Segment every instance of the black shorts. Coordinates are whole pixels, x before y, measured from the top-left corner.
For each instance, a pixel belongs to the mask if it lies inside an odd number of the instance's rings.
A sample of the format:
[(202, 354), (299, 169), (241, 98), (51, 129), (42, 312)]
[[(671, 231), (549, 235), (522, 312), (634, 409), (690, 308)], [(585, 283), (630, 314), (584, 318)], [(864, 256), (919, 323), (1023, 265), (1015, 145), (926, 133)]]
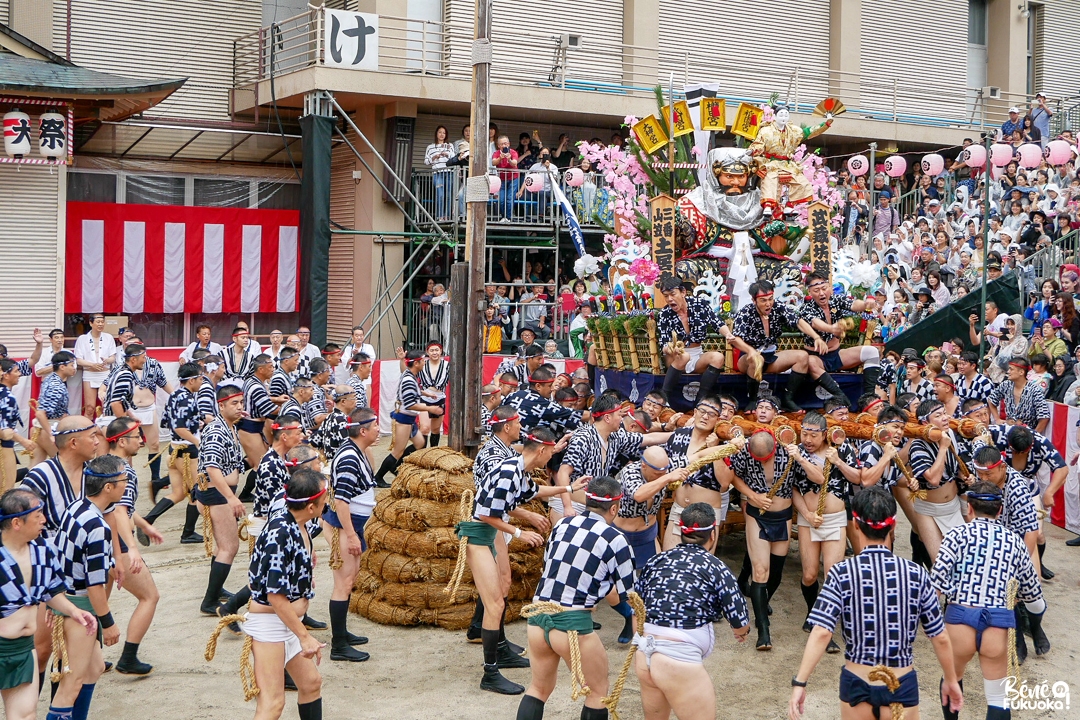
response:
[(812, 352), (808, 350), (809, 354), (820, 357), (824, 365), (825, 370), (831, 373), (841, 371), (843, 368), (843, 363), (840, 357), (839, 350), (837, 349), (822, 355)]
[(899, 679), (899, 686), (896, 692), (890, 692), (886, 686), (871, 685), (845, 667), (841, 672), (839, 688), (840, 701), (854, 707), (862, 703), (869, 703), (875, 709), (897, 703), (905, 707), (916, 707), (919, 703), (919, 688), (917, 674), (914, 669)]
[[(208, 485), (207, 490), (201, 490), (196, 487), (195, 491), (195, 499), (207, 506), (227, 505), (228, 500), (215, 488)], [(236, 486), (231, 486), (235, 495)]]
[(782, 542), (790, 539), (789, 532), (789, 522), (793, 516), (793, 505), (778, 511), (763, 511), (747, 502), (746, 509), (746, 514), (756, 520), (759, 528), (759, 538), (768, 542)]
[(187, 445), (185, 446), (176, 446), (176, 453), (175, 457), (180, 459), (185, 458), (198, 459), (198, 447), (194, 445)]
[(777, 361), (778, 357), (777, 352), (761, 352), (762, 357), (764, 362), (763, 369), (768, 367)]
[(264, 422), (261, 420), (257, 420), (249, 418), (241, 418), (237, 424), (237, 429), (244, 432), (261, 435), (263, 434), (264, 426)]

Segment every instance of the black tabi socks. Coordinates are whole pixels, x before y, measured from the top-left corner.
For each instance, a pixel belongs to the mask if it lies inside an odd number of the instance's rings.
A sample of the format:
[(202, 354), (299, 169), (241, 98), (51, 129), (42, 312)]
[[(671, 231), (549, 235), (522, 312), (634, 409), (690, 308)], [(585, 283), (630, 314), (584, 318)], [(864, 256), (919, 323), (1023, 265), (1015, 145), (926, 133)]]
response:
[(770, 601), (781, 583), (785, 563), (786, 559), (786, 555), (780, 555), (770, 554), (769, 578), (766, 584), (767, 590), (768, 598)]
[(879, 366), (875, 367), (868, 367), (864, 366), (863, 371), (863, 394), (875, 392), (878, 380), (881, 374), (881, 369)]
[(395, 471), (400, 460), (396, 458), (391, 454), (388, 454), (384, 459), (374, 477), (377, 482), (383, 481), (386, 474)]
[[(408, 457), (412, 454), (417, 451), (416, 447), (410, 443), (406, 448), (401, 458), (402, 461)], [(400, 465), (400, 460), (397, 464)]]
[(213, 615), (218, 605), (222, 590), (231, 570), (231, 564), (226, 564), (213, 560), (211, 563), (208, 583), (206, 593), (202, 605), (203, 612), (207, 612)]
[(519, 705), (516, 717), (516, 720), (543, 720), (545, 703), (538, 698), (528, 695), (524, 695)]
[(439, 446), (441, 439), (441, 433), (432, 433), (428, 435), (428, 447), (435, 447)]
[(196, 525), (201, 516), (198, 506), (194, 503), (189, 503), (186, 508), (185, 523), (182, 533), (182, 537), (188, 537), (192, 535), (196, 532)]
[(498, 656), (498, 648), (500, 641), (500, 630), (491, 630), (484, 628), (481, 633), (484, 661), (484, 665), (493, 665), (497, 664)]
[(320, 698), (307, 703), (298, 703), (298, 712), (300, 720), (322, 720), (323, 715), (322, 710), (322, 700)]
[(820, 586), (817, 580), (811, 585), (801, 585), (802, 593), (807, 606), (808, 615), (813, 608), (820, 591)]
[(704, 371), (701, 375), (699, 383), (699, 392), (697, 398), (702, 399), (710, 397), (714, 388), (716, 382), (721, 374), (721, 370), (715, 367), (710, 365)]
[(745, 552), (743, 562), (738, 578), (738, 585), (741, 592), (745, 595), (749, 596), (749, 584), (752, 573), (752, 566), (748, 552)]
[(609, 713), (607, 707), (599, 708), (590, 708), (586, 706), (583, 706), (580, 715), (580, 720), (607, 720)]
[(225, 601), (222, 611), (222, 615), (239, 614), (241, 608), (247, 605), (250, 599), (251, 595), (250, 587), (244, 586)]
[(160, 479), (161, 453), (156, 453), (149, 463), (149, 467), (151, 475), (151, 479), (152, 483), (157, 483)]
[(248, 471), (242, 491), (238, 495), (238, 497), (247, 503), (248, 498), (252, 497), (253, 491), (255, 487), (257, 478), (257, 473), (255, 469)]
[(909, 539), (912, 549), (912, 561), (928, 569), (932, 567), (933, 564), (927, 549), (925, 545), (915, 531), (911, 530), (909, 535)]

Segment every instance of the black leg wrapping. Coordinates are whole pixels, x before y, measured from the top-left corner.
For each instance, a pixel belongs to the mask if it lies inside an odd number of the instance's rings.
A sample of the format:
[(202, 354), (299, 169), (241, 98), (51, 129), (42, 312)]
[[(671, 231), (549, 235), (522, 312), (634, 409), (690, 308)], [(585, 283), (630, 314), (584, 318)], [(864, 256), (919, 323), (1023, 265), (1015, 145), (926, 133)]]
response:
[(211, 564), (207, 588), (202, 605), (204, 609), (214, 608), (218, 605), (218, 601), (225, 583), (231, 570), (231, 564), (220, 563), (214, 559)]
[(801, 409), (797, 403), (797, 397), (806, 383), (810, 379), (809, 375), (792, 371), (789, 375), (781, 403), (785, 410), (796, 411)]
[(915, 531), (911, 530), (909, 534), (909, 539), (912, 549), (912, 561), (917, 563), (928, 569), (932, 567), (932, 563), (927, 548)]
[(197, 521), (202, 517), (198, 507), (195, 503), (189, 503), (186, 509), (185, 524), (182, 532), (182, 536), (190, 536), (195, 533)]
[[(1036, 615), (1028, 611), (1026, 613), (1031, 631), (1033, 642), (1037, 656), (1041, 656), (1049, 652), (1051, 645), (1043, 629), (1042, 624), (1045, 612)], [(1022, 633), (1017, 632), (1017, 637), (1022, 637)]]
[[(942, 709), (944, 720), (959, 720), (959, 712), (955, 712), (950, 709), (948, 704), (943, 704)], [(940, 688), (942, 688), (944, 684), (944, 678), (942, 678), (939, 687), (939, 699), (940, 697)], [(963, 691), (963, 680), (961, 679), (958, 683)]]
[(662, 388), (665, 394), (670, 398), (677, 387), (680, 379), (684, 372), (672, 366), (668, 366)]
[(393, 472), (396, 468), (399, 460), (389, 453), (383, 461), (375, 475), (375, 481), (382, 481), (388, 472)]
[(704, 371), (699, 382), (698, 400), (703, 399), (711, 396), (717, 380), (721, 374), (721, 370), (710, 365)]
[(517, 713), (516, 720), (543, 720), (545, 703), (538, 698), (528, 695), (524, 695), (519, 705)]
[(863, 367), (863, 394), (875, 392), (876, 386), (881, 373), (881, 367)]
[(812, 610), (820, 591), (820, 584), (816, 581), (811, 585), (801, 585), (802, 593), (807, 606), (808, 613)]
[(835, 397), (847, 400), (847, 396), (827, 371), (817, 379), (817, 383), (828, 392)]
[(746, 411), (753, 411), (756, 406), (760, 388), (760, 382), (748, 376), (746, 377), (747, 387), (748, 403), (746, 407)]
[(159, 517), (172, 508), (174, 504), (172, 500), (168, 498), (164, 498), (159, 500), (152, 509), (144, 518), (149, 524), (153, 524), (156, 520)]
[(590, 708), (583, 705), (580, 716), (581, 720), (607, 720), (609, 713), (607, 708)]
[(239, 614), (240, 610), (246, 606), (250, 600), (251, 594), (250, 587), (244, 585), (224, 603), (222, 614)]
[(1011, 720), (1011, 710), (1009, 709), (991, 706), (987, 706), (986, 720)]
[(320, 698), (307, 703), (298, 703), (298, 711), (300, 720), (322, 720), (323, 715), (322, 710), (322, 700)]
[(770, 558), (769, 577), (767, 583), (768, 598), (770, 601), (781, 583), (784, 567), (787, 555), (780, 555), (770, 554)]

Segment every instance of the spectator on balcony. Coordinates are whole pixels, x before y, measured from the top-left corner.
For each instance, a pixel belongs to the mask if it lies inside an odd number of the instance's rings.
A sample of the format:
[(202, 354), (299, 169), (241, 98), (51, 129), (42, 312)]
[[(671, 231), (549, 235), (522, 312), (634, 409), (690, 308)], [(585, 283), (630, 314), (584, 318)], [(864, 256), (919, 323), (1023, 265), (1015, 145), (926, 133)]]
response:
[(543, 348), (536, 342), (537, 338), (537, 334), (529, 327), (525, 327), (520, 331), (519, 338), (521, 341), (521, 346), (518, 351), (524, 356), (530, 348), (534, 348), (542, 354)]
[(1015, 234), (1029, 220), (1029, 216), (1023, 210), (1023, 206), (1021, 202), (1013, 201), (1009, 207), (1009, 213), (1002, 221), (1002, 225), (1003, 229), (1010, 230)]
[(521, 312), (521, 322), (522, 332), (527, 329), (532, 330), (537, 338), (544, 339), (551, 335), (550, 325), (548, 321), (548, 307), (546, 303), (546, 296), (542, 295), (543, 288), (539, 285), (532, 285), (520, 296)]
[(611, 139), (610, 146), (621, 150), (624, 146), (625, 140), (621, 133), (617, 132), (612, 135)]
[(428, 145), (426, 149), (424, 163), (432, 168), (435, 197), (435, 212), (438, 222), (445, 222), (449, 220), (453, 173), (447, 170), (447, 162), (456, 156), (455, 146), (448, 142), (448, 131), (445, 126), (440, 125), (436, 127), (434, 142)]
[[(548, 205), (552, 194), (552, 184), (559, 181), (559, 172), (557, 167), (551, 163), (551, 154), (547, 148), (543, 148), (539, 153), (537, 162), (528, 167), (528, 173), (542, 177), (544, 187), (540, 190), (532, 193), (536, 200), (536, 208), (535, 221), (540, 222), (546, 218)], [(526, 189), (523, 181), (517, 192), (516, 199), (522, 199)]]
[(509, 319), (502, 315), (496, 305), (490, 304), (485, 308), (484, 315), (482, 345), (485, 353), (501, 353), (502, 349), (504, 329), (509, 325)]
[(948, 304), (951, 300), (951, 294), (949, 290), (942, 281), (940, 271), (934, 270), (926, 274), (927, 287), (931, 290), (932, 297), (936, 306), (940, 308)]
[(924, 214), (931, 226), (936, 227), (938, 223), (942, 223), (946, 221), (946, 213), (942, 206), (941, 200), (935, 197), (930, 199), (925, 210)]
[(552, 163), (561, 170), (569, 168), (574, 159), (577, 154), (576, 149), (572, 148), (569, 137), (565, 132), (559, 135), (557, 146), (552, 151)]
[(1038, 129), (1040, 138), (1037, 142), (1044, 145), (1048, 139), (1050, 134), (1050, 117), (1054, 114), (1047, 105), (1045, 93), (1037, 92), (1033, 101), (1031, 110), (1029, 114), (1033, 122), (1034, 127)]
[(1020, 110), (1018, 106), (1009, 107), (1008, 114), (1008, 119), (1001, 126), (1001, 137), (1004, 142), (1008, 142), (1015, 130), (1019, 128), (1021, 123), (1020, 116)]
[(542, 146), (538, 131), (534, 130), (533, 135), (523, 132), (519, 136), (519, 144), (517, 147), (517, 152), (519, 159), (518, 167), (521, 169), (526, 169), (538, 162), (538, 156)]
[(511, 148), (509, 138), (502, 134), (498, 139), (497, 148), (492, 157), (492, 163), (499, 171), (499, 176), (501, 183), (498, 206), (501, 217), (499, 222), (510, 222), (513, 209), (513, 199), (517, 190), (517, 170), (519, 166), (519, 153)]
[(900, 223), (900, 219), (899, 212), (890, 205), (891, 201), (891, 194), (887, 194), (883, 192), (878, 196), (878, 206), (874, 209), (873, 221), (871, 229), (872, 235), (895, 233)]
[(544, 356), (548, 359), (565, 359), (563, 353), (559, 350), (557, 342), (553, 339), (548, 339), (544, 345)]
[(1021, 141), (1024, 143), (1032, 143), (1041, 144), (1041, 130), (1034, 124), (1034, 120), (1031, 115), (1025, 115), (1022, 120), (1020, 130)]
[(1055, 166), (1055, 171), (1049, 181), (1061, 188), (1069, 187), (1076, 175), (1072, 170), (1069, 164)]
[(492, 121), (489, 125), (488, 158), (488, 171), (490, 173), (494, 166), (495, 154), (497, 150), (497, 140), (499, 129), (497, 125)]

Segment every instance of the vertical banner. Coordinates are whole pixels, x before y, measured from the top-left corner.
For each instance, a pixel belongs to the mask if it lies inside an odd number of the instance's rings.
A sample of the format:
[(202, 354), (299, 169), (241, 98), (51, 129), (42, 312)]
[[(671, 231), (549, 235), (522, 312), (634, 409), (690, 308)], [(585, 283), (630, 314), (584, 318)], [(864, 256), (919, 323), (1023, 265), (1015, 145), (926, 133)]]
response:
[(822, 271), (828, 274), (830, 285), (832, 281), (832, 255), (830, 237), (830, 223), (831, 209), (827, 204), (820, 202), (814, 202), (808, 208), (808, 233), (810, 241), (809, 256), (813, 270)]
[(676, 201), (667, 194), (662, 194), (653, 198), (650, 202), (651, 230), (652, 242), (652, 259), (658, 265), (659, 273), (657, 280), (657, 285), (654, 289), (654, 305), (659, 308), (665, 304), (663, 297), (659, 290), (659, 283), (665, 278), (674, 276), (675, 252), (675, 235)]

